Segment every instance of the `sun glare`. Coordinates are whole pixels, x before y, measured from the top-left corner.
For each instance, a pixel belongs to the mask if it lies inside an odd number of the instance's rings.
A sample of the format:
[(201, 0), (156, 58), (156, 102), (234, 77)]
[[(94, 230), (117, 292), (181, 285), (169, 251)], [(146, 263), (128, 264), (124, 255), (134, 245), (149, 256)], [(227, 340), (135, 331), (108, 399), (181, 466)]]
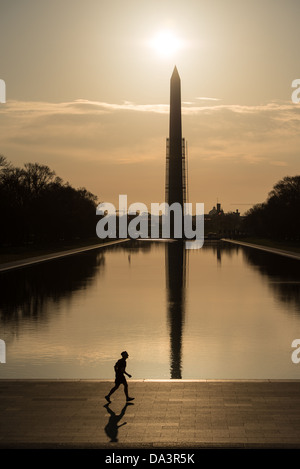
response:
[(150, 42), (150, 46), (155, 50), (158, 55), (165, 58), (174, 56), (174, 54), (182, 48), (183, 44), (181, 40), (177, 37), (170, 31), (162, 31), (157, 33)]

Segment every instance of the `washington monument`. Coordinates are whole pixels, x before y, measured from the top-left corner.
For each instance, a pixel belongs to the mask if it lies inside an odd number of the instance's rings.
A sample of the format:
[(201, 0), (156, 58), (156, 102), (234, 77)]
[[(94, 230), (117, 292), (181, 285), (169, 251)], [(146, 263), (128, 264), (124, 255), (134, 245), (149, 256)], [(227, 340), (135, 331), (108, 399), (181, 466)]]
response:
[[(170, 104), (169, 127), (169, 138), (167, 138), (166, 172), (166, 201), (170, 206), (174, 203), (179, 203), (183, 211), (183, 205), (186, 201), (186, 179), (185, 156), (185, 142), (182, 136), (181, 102), (181, 83), (177, 68), (175, 66), (170, 83)], [(174, 226), (172, 222), (170, 226)]]

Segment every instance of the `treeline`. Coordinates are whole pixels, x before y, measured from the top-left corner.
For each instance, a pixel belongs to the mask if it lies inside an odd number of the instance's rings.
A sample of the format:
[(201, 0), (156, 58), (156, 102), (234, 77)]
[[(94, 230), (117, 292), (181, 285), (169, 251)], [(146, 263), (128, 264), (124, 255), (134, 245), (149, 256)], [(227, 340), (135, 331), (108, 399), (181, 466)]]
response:
[(61, 179), (47, 166), (36, 163), (26, 163), (23, 168), (15, 167), (2, 156), (0, 157), (0, 245), (8, 245), (35, 244), (47, 242), (68, 241), (80, 238), (84, 239), (95, 236), (96, 211), (97, 197), (83, 188), (76, 189)]
[(298, 241), (300, 240), (300, 176), (289, 177), (287, 176), (274, 185), (273, 189), (269, 194), (267, 200), (263, 203), (253, 206), (245, 215), (243, 223), (243, 229), (247, 234), (260, 237), (264, 237), (272, 239)]

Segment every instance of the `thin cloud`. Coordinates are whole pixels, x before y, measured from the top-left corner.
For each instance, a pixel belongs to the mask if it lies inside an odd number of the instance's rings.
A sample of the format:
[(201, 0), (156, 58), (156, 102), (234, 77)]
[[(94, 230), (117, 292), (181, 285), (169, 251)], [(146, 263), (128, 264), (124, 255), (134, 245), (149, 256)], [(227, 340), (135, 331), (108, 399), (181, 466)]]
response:
[(285, 161), (270, 161), (270, 164), (275, 166), (284, 167), (288, 166), (288, 163)]
[(206, 97), (196, 97), (197, 100), (208, 101), (220, 101), (221, 99), (222, 98)]
[[(131, 101), (116, 103), (79, 99), (74, 101), (58, 103), (11, 101), (0, 107), (0, 140), (3, 152), (6, 148), (9, 152), (26, 151), (41, 152), (45, 151), (79, 157), (84, 152), (95, 159), (101, 154), (103, 160), (129, 162), (141, 160), (159, 160), (164, 152), (164, 139), (168, 131), (168, 121), (166, 117), (169, 112), (169, 104), (138, 104)], [(183, 102), (182, 113), (186, 120), (185, 126), (187, 139), (191, 142), (191, 148), (198, 149), (202, 156), (211, 159), (220, 159), (235, 158), (239, 154), (246, 155), (245, 161), (252, 164), (263, 163), (263, 154), (267, 160), (271, 159), (270, 154), (278, 150), (277, 162), (271, 163), (277, 167), (285, 165), (286, 149), (294, 153), (299, 144), (300, 107), (290, 102), (272, 102), (255, 106), (231, 104), (231, 105), (220, 104), (218, 98), (207, 98), (203, 100), (216, 104), (204, 106), (193, 106)]]
[[(111, 112), (126, 111), (132, 112), (145, 113), (169, 114), (169, 104), (139, 104), (129, 101), (125, 101), (122, 103), (110, 103), (99, 101), (94, 101), (81, 99), (70, 102), (62, 102), (58, 103), (40, 102), (9, 101), (4, 105), (0, 107), (0, 114), (9, 116), (13, 114), (24, 118), (57, 114), (66, 115), (89, 115)], [(272, 113), (275, 118), (282, 121), (288, 121), (292, 119), (296, 121), (300, 120), (300, 107), (290, 102), (273, 102), (254, 106), (233, 104), (229, 105), (222, 104), (203, 106), (193, 106), (193, 102), (183, 102), (182, 113), (186, 115), (192, 114), (213, 113), (224, 111), (239, 114), (255, 114)], [(218, 98), (200, 97), (195, 99), (211, 102), (218, 102), (222, 100)]]
[(14, 101), (12, 100), (7, 102), (5, 106), (0, 106), (0, 113), (5, 114), (18, 113), (24, 116), (35, 115), (60, 114), (97, 114), (106, 112), (121, 111), (129, 111), (165, 114), (169, 112), (169, 104), (137, 104), (129, 101), (125, 101), (121, 104), (117, 103), (109, 103), (79, 99), (72, 102), (51, 103), (47, 102), (34, 102)]

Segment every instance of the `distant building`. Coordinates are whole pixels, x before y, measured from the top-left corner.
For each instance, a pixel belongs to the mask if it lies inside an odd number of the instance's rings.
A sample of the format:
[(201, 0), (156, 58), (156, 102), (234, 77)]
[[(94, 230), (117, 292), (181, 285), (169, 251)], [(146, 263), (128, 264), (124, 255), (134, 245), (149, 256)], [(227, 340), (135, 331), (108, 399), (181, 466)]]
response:
[(221, 210), (221, 204), (219, 203), (217, 203), (217, 205), (213, 207), (213, 209), (209, 211), (209, 215), (211, 216), (223, 214), (224, 212), (222, 208)]
[[(221, 204), (219, 203), (217, 203), (216, 206), (215, 206), (208, 212), (208, 216), (222, 215), (226, 214), (221, 207)], [(228, 212), (233, 215), (240, 216), (240, 213), (238, 209), (237, 208), (235, 212)]]
[(204, 216), (205, 222), (204, 226), (205, 228), (205, 235), (206, 239), (219, 239), (222, 237), (234, 236), (241, 232), (241, 224), (242, 218), (238, 209), (234, 212), (224, 212), (219, 202)]

